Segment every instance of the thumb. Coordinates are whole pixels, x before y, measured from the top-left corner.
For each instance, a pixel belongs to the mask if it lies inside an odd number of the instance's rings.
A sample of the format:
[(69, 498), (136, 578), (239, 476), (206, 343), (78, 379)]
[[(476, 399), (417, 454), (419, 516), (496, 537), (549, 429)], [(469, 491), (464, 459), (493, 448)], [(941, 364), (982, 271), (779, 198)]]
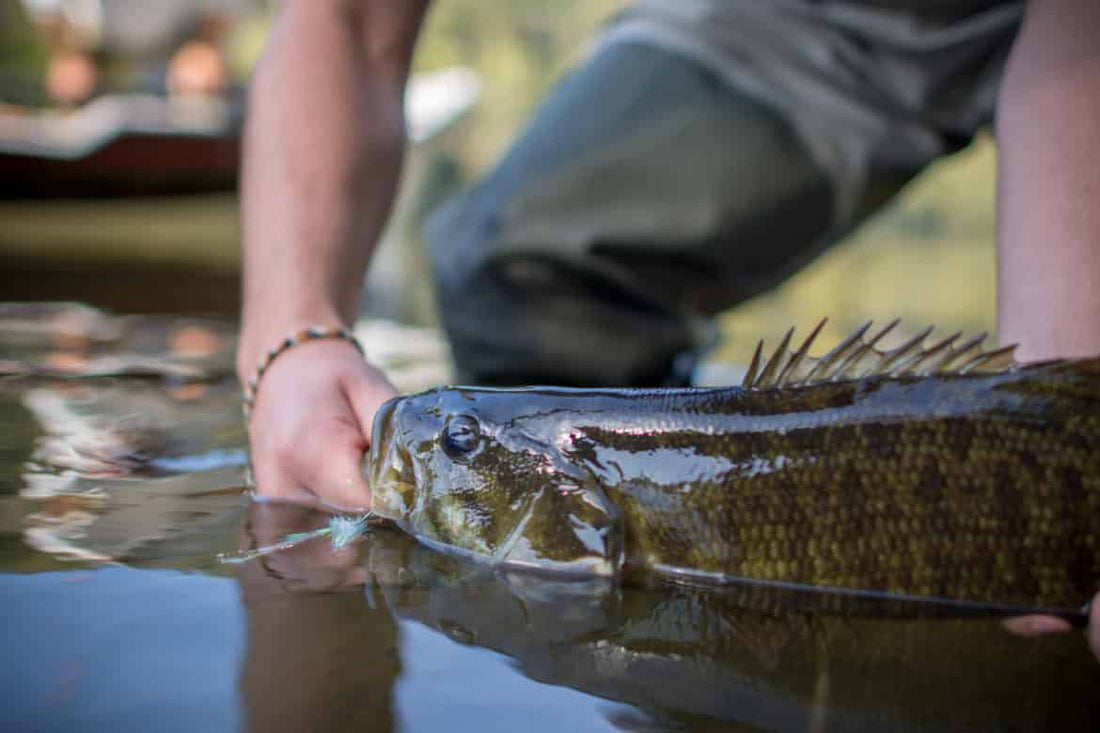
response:
[(372, 431), (375, 414), (382, 404), (399, 393), (382, 373), (373, 367), (369, 367), (369, 371), (346, 380), (342, 385), (347, 399), (358, 422), (362, 435), (369, 445), (372, 438)]

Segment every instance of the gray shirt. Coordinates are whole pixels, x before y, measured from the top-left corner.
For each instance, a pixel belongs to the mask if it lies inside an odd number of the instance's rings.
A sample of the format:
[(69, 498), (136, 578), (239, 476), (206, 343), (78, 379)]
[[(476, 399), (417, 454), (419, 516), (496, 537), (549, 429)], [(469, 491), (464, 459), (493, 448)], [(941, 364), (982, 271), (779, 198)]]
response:
[(991, 121), (1001, 72), (1022, 15), (1023, 1), (971, 0), (900, 0), (831, 2), (827, 0), (640, 0), (608, 25), (601, 42), (636, 42), (654, 45), (697, 61), (726, 83), (778, 109), (836, 183), (838, 221), (848, 221), (872, 168), (918, 169), (937, 157), (965, 145), (978, 127)]

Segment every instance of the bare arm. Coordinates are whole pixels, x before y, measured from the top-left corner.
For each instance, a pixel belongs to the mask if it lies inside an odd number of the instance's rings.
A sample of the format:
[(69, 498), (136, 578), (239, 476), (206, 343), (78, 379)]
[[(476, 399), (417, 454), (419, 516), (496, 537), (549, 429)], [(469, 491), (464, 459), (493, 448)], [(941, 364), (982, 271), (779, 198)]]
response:
[(1010, 57), (999, 100), (998, 137), (1000, 150), (998, 242), (999, 258), (999, 326), (1002, 343), (1020, 343), (1019, 357), (1028, 360), (1067, 356), (1100, 356), (1100, 3), (1095, 0), (1031, 0), (1020, 35)]
[[(252, 83), (242, 176), (244, 267), (242, 334), (237, 363), (241, 380), (249, 377), (264, 351), (292, 332), (309, 325), (346, 325), (354, 320), (364, 271), (393, 199), (404, 145), (403, 93), (413, 46), (428, 0), (290, 0), (284, 4)], [(375, 408), (393, 391), (381, 375), (364, 363), (350, 344), (324, 340), (295, 347), (279, 357), (263, 378), (250, 427), (253, 467), (259, 493), (300, 500), (313, 495), (333, 504), (363, 506), (370, 500), (358, 468)]]
[[(1100, 99), (1100, 3), (1095, 0), (1030, 0), (1025, 20), (1008, 64), (999, 100), (998, 121), (1000, 164), (998, 187), (999, 330), (1002, 343), (1020, 343), (1019, 357), (1025, 360), (1100, 355)], [(1014, 619), (1005, 624), (1014, 632), (1030, 636), (1069, 630), (1066, 622), (1052, 617), (1032, 616)], [(1092, 600), (1088, 636), (1093, 654), (1100, 660), (1100, 593)]]

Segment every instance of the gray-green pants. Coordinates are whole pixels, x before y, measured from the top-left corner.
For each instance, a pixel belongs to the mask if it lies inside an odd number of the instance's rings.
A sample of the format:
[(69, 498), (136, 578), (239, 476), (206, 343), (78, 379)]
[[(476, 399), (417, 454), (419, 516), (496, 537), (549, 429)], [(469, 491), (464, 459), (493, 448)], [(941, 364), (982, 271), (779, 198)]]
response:
[[(874, 125), (851, 124), (829, 110), (848, 104), (851, 82), (815, 116), (812, 84), (805, 107), (790, 103), (799, 83), (772, 98), (763, 82), (748, 75), (744, 89), (687, 54), (613, 32), (591, 57), (562, 80), (514, 146), (484, 180), (433, 216), (426, 230), (442, 324), (451, 340), (461, 380), (492, 384), (653, 385), (683, 382), (697, 352), (713, 340), (709, 316), (777, 284), (859, 223), (935, 157), (962, 147), (991, 113), (1000, 66), (1012, 40), (1012, 22), (984, 23), (965, 38), (966, 64), (948, 90), (960, 101), (945, 100), (911, 80), (899, 79), (899, 100), (884, 99), (873, 88), (852, 104), (854, 120), (866, 115)], [(930, 98), (916, 109), (906, 108), (906, 81)]]

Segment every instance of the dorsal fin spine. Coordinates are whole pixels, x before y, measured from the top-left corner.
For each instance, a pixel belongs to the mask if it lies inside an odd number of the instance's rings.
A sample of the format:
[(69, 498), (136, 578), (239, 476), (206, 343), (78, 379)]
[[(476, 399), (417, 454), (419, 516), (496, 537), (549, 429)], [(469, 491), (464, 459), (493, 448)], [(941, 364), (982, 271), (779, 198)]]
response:
[(880, 370), (885, 371), (895, 363), (900, 360), (909, 357), (914, 349), (919, 353), (922, 351), (920, 347), (928, 336), (932, 331), (933, 327), (929, 326), (899, 346), (885, 353), (881, 362)]
[(960, 373), (968, 373), (982, 370), (982, 367), (988, 364), (995, 363), (1002, 357), (1006, 355), (1011, 355), (1015, 348), (1015, 344), (992, 351), (982, 352), (969, 361), (958, 368)]
[[(984, 333), (954, 347), (961, 334), (956, 333), (926, 348), (922, 345), (934, 329), (930, 326), (895, 348), (885, 351), (876, 348), (879, 342), (899, 324), (896, 318), (868, 339), (864, 338), (872, 325), (870, 321), (862, 325), (821, 358), (809, 356), (809, 350), (826, 324), (823, 318), (793, 352), (789, 350), (795, 329), (788, 329), (779, 346), (766, 358), (763, 341), (758, 342), (752, 361), (742, 383), (745, 389), (766, 389), (774, 387), (786, 387), (875, 376), (926, 376), (936, 374), (994, 373), (1011, 369), (1018, 365), (1013, 358), (1015, 345), (984, 351), (981, 346), (986, 337)], [(812, 365), (805, 370), (803, 364)]]
[(788, 354), (787, 350), (794, 331), (793, 326), (786, 333), (779, 346), (768, 361), (758, 380), (762, 387), (772, 386), (775, 381), (773, 378), (779, 373), (780, 364), (784, 361)]
[(916, 371), (921, 363), (936, 357), (944, 351), (949, 350), (952, 344), (961, 336), (961, 331), (956, 333), (942, 340), (925, 350), (912, 356), (893, 367), (890, 373), (894, 376), (902, 376)]
[(846, 359), (844, 363), (835, 370), (832, 378), (854, 378), (869, 373), (875, 373), (879, 370), (877, 365), (869, 369), (863, 374), (858, 373), (858, 364), (868, 352), (880, 355), (878, 361), (882, 361), (881, 353), (874, 348), (880, 340), (893, 330), (901, 319), (894, 319), (868, 341), (862, 343), (860, 347), (850, 356)]
[(827, 318), (822, 318), (806, 339), (803, 342), (787, 364), (777, 379), (777, 383), (784, 384), (788, 378), (794, 378), (797, 373), (797, 369), (805, 358), (812, 344), (823, 329), (827, 322)]
[(828, 379), (830, 377), (829, 370), (832, 365), (843, 358), (848, 349), (861, 340), (863, 335), (872, 326), (872, 321), (868, 321), (859, 328), (823, 357), (819, 361), (807, 376), (806, 381), (808, 383), (815, 381)]
[(751, 387), (755, 382), (759, 370), (764, 344), (763, 340), (759, 340), (757, 344), (750, 366), (743, 379), (742, 386), (746, 388)]

